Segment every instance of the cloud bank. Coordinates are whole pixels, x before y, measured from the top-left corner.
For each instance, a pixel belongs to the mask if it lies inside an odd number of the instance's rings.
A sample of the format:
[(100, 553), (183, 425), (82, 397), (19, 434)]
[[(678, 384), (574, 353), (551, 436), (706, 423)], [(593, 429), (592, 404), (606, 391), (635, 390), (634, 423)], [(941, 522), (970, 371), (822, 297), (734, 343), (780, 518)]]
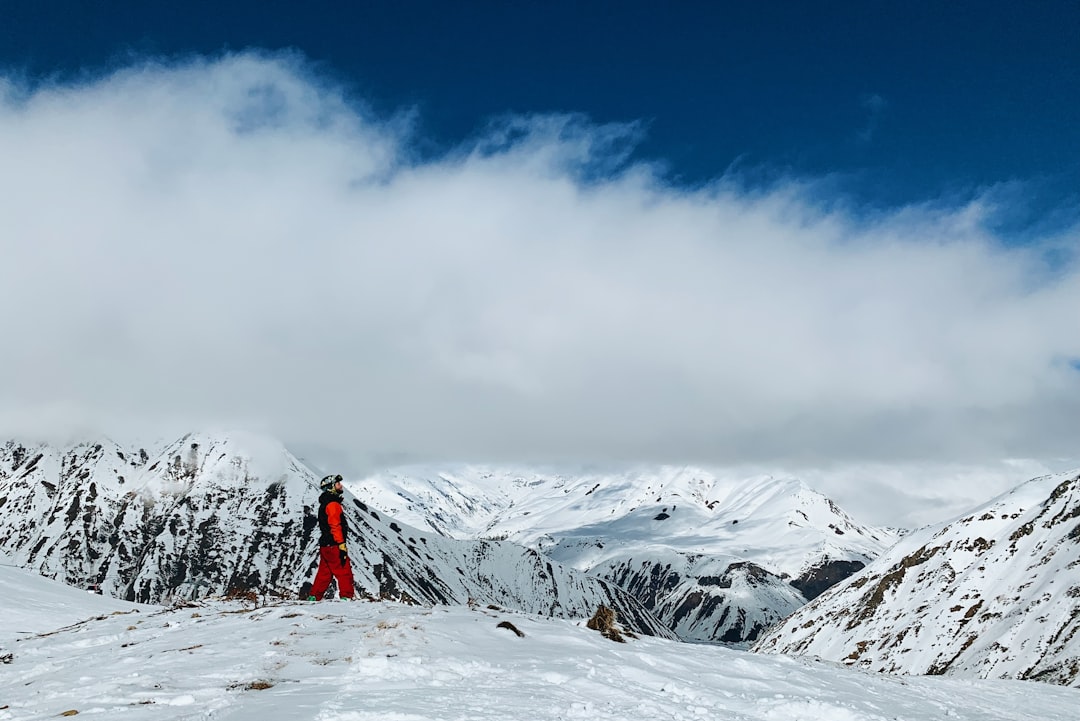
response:
[(225, 423), (259, 428), (298, 443), (428, 458), (751, 463), (911, 462), (1076, 455), (1075, 427), (1080, 414), (1080, 273), (1076, 232), (1013, 248), (988, 230), (992, 194), (964, 204), (934, 203), (871, 213), (854, 211), (806, 178), (752, 189), (731, 176), (693, 190), (670, 185), (655, 167), (628, 159), (642, 129), (634, 124), (597, 126), (577, 116), (508, 117), (494, 121), (473, 140), (436, 158), (420, 160), (409, 111), (379, 119), (296, 57), (248, 53), (176, 63), (146, 63), (77, 83), (34, 86), (0, 78), (0, 304), (5, 310), (0, 372), (0, 430), (69, 422), (122, 432)]

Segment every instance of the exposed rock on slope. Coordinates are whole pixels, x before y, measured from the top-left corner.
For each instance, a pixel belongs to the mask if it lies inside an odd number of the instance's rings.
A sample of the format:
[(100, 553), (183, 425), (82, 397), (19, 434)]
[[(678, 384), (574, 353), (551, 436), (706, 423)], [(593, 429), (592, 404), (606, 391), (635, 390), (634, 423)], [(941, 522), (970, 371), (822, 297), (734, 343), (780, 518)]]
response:
[(956, 521), (912, 534), (858, 575), (837, 586), (791, 616), (754, 646), (756, 651), (813, 655), (873, 670), (905, 674), (952, 674), (991, 678), (1033, 679), (1080, 687), (1080, 476), (1075, 473), (1036, 478)]
[(666, 556), (657, 556), (638, 562), (634, 558), (606, 563), (591, 570), (594, 574), (612, 581), (631, 593), (683, 638), (734, 643), (753, 641), (765, 629), (780, 621), (806, 602), (800, 592), (782, 578), (752, 563), (669, 552)]

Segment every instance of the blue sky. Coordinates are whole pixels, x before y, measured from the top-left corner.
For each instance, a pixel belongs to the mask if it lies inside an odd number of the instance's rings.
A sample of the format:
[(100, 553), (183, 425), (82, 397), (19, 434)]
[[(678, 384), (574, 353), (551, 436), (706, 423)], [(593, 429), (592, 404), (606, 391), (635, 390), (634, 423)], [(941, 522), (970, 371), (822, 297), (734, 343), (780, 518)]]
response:
[(843, 499), (845, 489), (904, 508), (982, 502), (989, 491), (1079, 458), (1074, 432), (1080, 419), (1079, 8), (1075, 3), (949, 3), (929, 9), (900, 3), (678, 3), (674, 9), (630, 3), (109, 3), (0, 3), (0, 307), (12, 308), (0, 372), (0, 435), (60, 428), (163, 435), (221, 426), (256, 430), (369, 467), (385, 459), (602, 463), (665, 462), (793, 470)]
[(211, 55), (250, 48), (297, 50), (378, 113), (390, 114), (411, 106), (419, 113), (413, 151), (435, 155), (482, 131), (489, 119), (508, 113), (585, 113), (594, 123), (641, 122), (643, 133), (633, 157), (664, 163), (669, 181), (694, 186), (737, 169), (740, 183), (768, 183), (789, 175), (831, 178), (830, 189), (848, 201), (874, 208), (943, 198), (959, 202), (995, 186), (1011, 200), (994, 221), (1018, 238), (1075, 220), (1080, 197), (1080, 7), (1076, 3), (716, 2), (303, 2), (51, 2), (4, 2), (0, 31), (0, 64), (35, 79), (100, 72), (143, 56)]

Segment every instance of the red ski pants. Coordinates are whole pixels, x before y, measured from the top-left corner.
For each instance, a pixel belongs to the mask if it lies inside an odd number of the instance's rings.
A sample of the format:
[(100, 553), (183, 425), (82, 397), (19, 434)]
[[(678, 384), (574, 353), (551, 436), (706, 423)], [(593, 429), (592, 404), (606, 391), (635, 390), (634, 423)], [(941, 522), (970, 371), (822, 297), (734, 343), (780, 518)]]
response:
[(343, 562), (341, 552), (337, 546), (320, 547), (320, 563), (313, 583), (310, 592), (315, 598), (321, 601), (329, 585), (332, 576), (337, 579), (339, 597), (351, 599), (354, 595), (353, 577), (350, 559), (346, 555)]

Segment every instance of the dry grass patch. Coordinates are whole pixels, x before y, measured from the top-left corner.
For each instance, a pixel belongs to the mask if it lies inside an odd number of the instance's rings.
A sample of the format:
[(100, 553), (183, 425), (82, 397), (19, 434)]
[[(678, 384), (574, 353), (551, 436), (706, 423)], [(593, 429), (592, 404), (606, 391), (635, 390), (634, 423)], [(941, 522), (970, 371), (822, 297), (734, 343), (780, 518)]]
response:
[(587, 628), (598, 631), (605, 637), (616, 642), (625, 643), (625, 640), (620, 629), (616, 625), (616, 613), (613, 609), (601, 604), (593, 616), (587, 623)]
[(234, 683), (229, 685), (228, 689), (255, 690), (265, 690), (273, 687), (274, 683), (264, 680), (255, 680), (247, 683)]

